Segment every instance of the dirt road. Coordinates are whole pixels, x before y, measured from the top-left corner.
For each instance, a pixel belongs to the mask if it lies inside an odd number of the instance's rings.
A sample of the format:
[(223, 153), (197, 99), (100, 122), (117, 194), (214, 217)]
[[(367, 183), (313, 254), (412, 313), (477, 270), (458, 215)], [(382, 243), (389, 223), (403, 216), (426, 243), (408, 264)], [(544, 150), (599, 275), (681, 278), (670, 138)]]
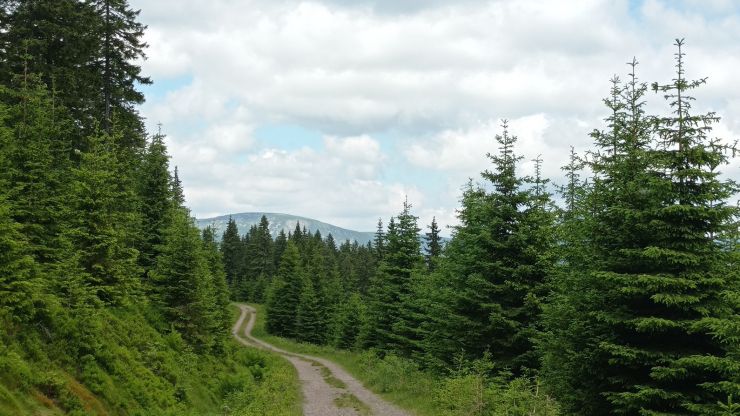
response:
[[(245, 345), (274, 352), (281, 355), (293, 364), (296, 369), (301, 382), (304, 399), (303, 406), (303, 416), (350, 416), (354, 415), (363, 416), (371, 415), (380, 416), (411, 416), (410, 414), (387, 402), (367, 389), (358, 381), (337, 364), (323, 358), (289, 352), (275, 347), (252, 336), (251, 332), (255, 322), (256, 312), (252, 307), (240, 303), (241, 314), (231, 331), (238, 341)], [(238, 333), (245, 319), (249, 319), (242, 333)]]

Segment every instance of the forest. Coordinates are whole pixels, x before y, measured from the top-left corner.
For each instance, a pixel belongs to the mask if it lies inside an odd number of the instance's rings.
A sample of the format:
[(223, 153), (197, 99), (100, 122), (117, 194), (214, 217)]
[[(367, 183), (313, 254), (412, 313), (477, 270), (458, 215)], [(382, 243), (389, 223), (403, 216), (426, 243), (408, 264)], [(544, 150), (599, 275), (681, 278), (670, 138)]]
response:
[[(642, 82), (636, 59), (611, 80), (602, 103), (607, 118), (591, 132), (592, 149), (581, 154), (572, 149), (562, 185), (542, 176), (543, 159), (536, 159), (534, 175), (524, 175), (516, 134), (503, 120), (489, 168), (462, 186), (457, 225), (446, 242), (437, 223), (420, 224), (408, 198), (394, 217), (378, 220), (374, 241), (362, 245), (298, 227), (273, 238), (266, 220), (246, 231), (231, 221), (223, 235), (197, 228), (186, 202), (177, 167), (171, 166), (163, 131), (147, 132), (138, 107), (145, 101), (140, 87), (151, 83), (137, 62), (145, 57), (144, 26), (126, 0), (21, 0), (0, 2), (0, 415), (300, 415), (299, 381), (291, 364), (273, 353), (236, 344), (229, 333), (237, 312), (232, 303), (256, 304), (263, 315), (263, 337), (272, 343), (332, 356), (376, 393), (418, 415), (740, 415), (740, 251), (738, 185), (721, 174), (738, 150), (729, 138), (715, 139), (712, 130), (720, 115), (695, 111), (694, 91), (707, 83), (685, 75), (686, 45), (680, 38), (675, 44), (675, 62), (665, 62), (666, 82)], [(662, 104), (662, 113), (648, 113), (648, 101)]]

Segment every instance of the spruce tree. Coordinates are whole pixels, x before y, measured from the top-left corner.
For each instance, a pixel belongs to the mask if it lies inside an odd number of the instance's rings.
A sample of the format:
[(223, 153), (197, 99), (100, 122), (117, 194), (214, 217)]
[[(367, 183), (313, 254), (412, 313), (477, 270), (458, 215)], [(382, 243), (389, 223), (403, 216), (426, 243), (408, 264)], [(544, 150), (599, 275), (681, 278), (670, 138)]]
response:
[(499, 146), (499, 154), (488, 154), (495, 169), (481, 173), (491, 191), (469, 185), (463, 196), (463, 206), (460, 212), (461, 225), (456, 228), (452, 241), (447, 246), (447, 256), (433, 278), (438, 289), (433, 292), (434, 300), (428, 303), (436, 309), (428, 314), (443, 317), (436, 321), (434, 330), (427, 333), (424, 344), (432, 365), (449, 364), (456, 354), (468, 359), (478, 359), (488, 350), (497, 366), (518, 373), (537, 368), (538, 364), (534, 349), (532, 335), (536, 330), (541, 299), (546, 295), (545, 278), (548, 271), (547, 254), (552, 243), (545, 194), (537, 196), (536, 181), (517, 175), (517, 166), (521, 158), (514, 153), (516, 137), (509, 134), (505, 121), (502, 134), (495, 136)]
[(428, 271), (433, 272), (436, 267), (436, 259), (440, 256), (442, 249), (442, 245), (438, 226), (436, 221), (436, 217), (433, 217), (431, 224), (429, 226), (429, 232), (425, 234), (425, 255)]
[(239, 235), (239, 231), (235, 221), (230, 217), (226, 229), (223, 234), (220, 248), (223, 258), (226, 276), (226, 280), (233, 296), (240, 287), (240, 283), (243, 271), (244, 257), (243, 243)]
[(140, 169), (140, 181), (139, 196), (141, 203), (141, 237), (138, 247), (140, 254), (140, 265), (147, 271), (153, 267), (163, 241), (163, 234), (169, 225), (173, 196), (171, 186), (171, 177), (169, 171), (169, 156), (164, 141), (164, 135), (156, 134), (152, 138), (144, 154)]
[(2, 195), (0, 195), (0, 322), (4, 322), (4, 326), (9, 330), (13, 327), (12, 323), (26, 322), (34, 316), (34, 298), (38, 295), (39, 287), (39, 281), (38, 268), (33, 259), (29, 254), (28, 246), (18, 224), (14, 222), (10, 216), (10, 206)]
[(134, 198), (134, 189), (118, 186), (122, 168), (113, 149), (113, 138), (107, 135), (91, 138), (87, 147), (89, 151), (82, 153), (79, 167), (73, 170), (72, 190), (74, 197), (74, 211), (78, 214), (70, 227), (69, 233), (75, 248), (79, 254), (80, 265), (87, 274), (87, 284), (93, 289), (100, 300), (108, 304), (118, 305), (128, 303), (140, 294), (140, 271), (138, 265), (138, 252), (134, 247), (132, 231), (136, 229), (138, 219), (134, 212), (125, 209), (126, 202)]
[(246, 248), (246, 275), (250, 285), (250, 297), (254, 299), (261, 299), (262, 295), (261, 291), (255, 291), (254, 283), (261, 276), (269, 279), (274, 273), (274, 268), (273, 242), (269, 228), (269, 223), (265, 215), (263, 215), (258, 226), (253, 227), (250, 231), (249, 236), (249, 242)]
[(316, 344), (323, 344), (326, 336), (326, 331), (325, 318), (322, 312), (322, 306), (319, 298), (316, 294), (313, 284), (309, 278), (304, 278), (298, 303), (296, 309), (295, 336), (298, 341)]
[(287, 245), (288, 238), (284, 230), (281, 229), (274, 241), (273, 252), (273, 270), (277, 270), (279, 266), (280, 260), (284, 252)]
[(156, 266), (152, 271), (152, 279), (155, 286), (155, 296), (167, 319), (173, 326), (190, 343), (201, 349), (206, 350), (212, 347), (218, 334), (212, 331), (220, 326), (213, 312), (217, 310), (212, 290), (213, 281), (210, 267), (199, 232), (185, 210), (180, 209), (172, 211), (172, 220), (165, 231), (164, 242), (160, 248), (160, 254), (156, 260)]
[(330, 343), (335, 347), (345, 349), (351, 349), (355, 347), (366, 314), (363, 301), (358, 293), (353, 293), (347, 299), (342, 302), (335, 315), (332, 324), (331, 338)]
[[(599, 271), (612, 291), (614, 306), (603, 313), (613, 336), (600, 344), (609, 359), (609, 387), (605, 394), (615, 412), (665, 414), (719, 414), (719, 403), (740, 391), (740, 385), (735, 382), (740, 363), (732, 359), (716, 335), (716, 327), (733, 318), (732, 308), (722, 296), (726, 287), (736, 287), (737, 274), (728, 269), (732, 259), (717, 239), (732, 230), (737, 209), (725, 202), (738, 191), (733, 183), (720, 180), (716, 168), (728, 162), (722, 146), (708, 135), (718, 118), (714, 113), (692, 115), (689, 92), (705, 83), (706, 79), (691, 81), (685, 79), (682, 40), (676, 40), (676, 76), (668, 85), (653, 84), (654, 90), (663, 93), (672, 110), (672, 115), (657, 118), (655, 123), (658, 142), (651, 153), (646, 188), (651, 199), (638, 210), (631, 207), (633, 214), (614, 231), (625, 230), (617, 240), (596, 241), (606, 258)], [(614, 222), (614, 215), (604, 215), (598, 223)]]
[(70, 216), (69, 209), (70, 199), (69, 174), (72, 164), (70, 159), (72, 136), (71, 122), (63, 108), (57, 107), (49, 93), (36, 76), (25, 75), (19, 79), (19, 89), (0, 88), (3, 102), (11, 103), (2, 107), (2, 121), (12, 135), (3, 136), (3, 151), (7, 158), (7, 170), (3, 173), (7, 184), (7, 200), (11, 205), (11, 215), (19, 225), (29, 244), (30, 253), (38, 263), (51, 267), (69, 256), (69, 247), (60, 237)]
[(382, 218), (378, 218), (377, 228), (374, 237), (373, 241), (373, 245), (375, 249), (375, 253), (378, 260), (382, 259), (385, 252), (385, 243), (386, 235), (384, 231), (383, 225)]
[(300, 254), (297, 247), (293, 242), (289, 240), (284, 253), (278, 271), (269, 288), (266, 305), (266, 328), (269, 333), (286, 337), (295, 337), (296, 310), (300, 297), (304, 275), (300, 260)]
[(9, 48), (4, 50), (5, 61), (9, 71), (2, 74), (37, 73), (76, 119), (80, 138), (92, 134), (99, 125), (110, 134), (115, 124), (118, 131), (123, 133), (121, 145), (140, 149), (144, 145), (143, 124), (134, 105), (144, 102), (143, 94), (135, 87), (152, 83), (150, 79), (141, 75), (141, 70), (136, 61), (145, 57), (144, 50), (147, 45), (142, 41), (144, 26), (138, 20), (138, 11), (133, 11), (125, 0), (97, 0), (85, 2), (70, 0), (39, 0), (18, 2), (7, 16), (9, 29), (1, 35)]
[[(677, 76), (670, 84), (653, 88), (664, 92), (674, 112), (671, 116), (654, 118), (645, 114), (643, 97), (648, 87), (636, 81), (634, 60), (629, 83), (611, 94), (615, 99), (606, 101), (612, 111), (608, 131), (593, 134), (600, 151), (593, 154), (590, 166), (595, 174), (583, 216), (586, 254), (579, 274), (565, 282), (568, 291), (561, 289), (548, 316), (550, 359), (544, 360), (546, 378), (558, 391), (567, 410), (577, 414), (724, 414), (720, 403), (738, 391), (737, 376), (738, 362), (721, 330), (738, 317), (726, 289), (737, 287), (737, 274), (732, 267), (731, 253), (721, 241), (734, 226), (732, 219), (738, 210), (724, 202), (737, 191), (733, 183), (720, 181), (716, 168), (727, 162), (721, 145), (707, 138), (716, 115), (691, 115), (689, 91), (705, 82), (684, 80), (682, 41), (677, 41)], [(556, 351), (567, 351), (567, 357), (555, 360)], [(590, 384), (583, 386), (583, 377), (590, 377)]]
[(185, 202), (183, 186), (181, 181), (179, 177), (178, 168), (179, 167), (175, 166), (174, 173), (172, 179), (171, 192), (173, 199), (174, 204), (176, 208), (181, 208), (185, 206)]
[(97, 19), (96, 34), (98, 42), (98, 51), (95, 63), (102, 74), (102, 125), (106, 130), (111, 130), (115, 112), (118, 119), (128, 127), (127, 131), (142, 131), (141, 121), (136, 113), (134, 104), (141, 104), (144, 100), (143, 94), (135, 89), (135, 85), (145, 85), (153, 83), (150, 79), (141, 75), (141, 67), (130, 61), (145, 58), (144, 50), (147, 46), (142, 39), (146, 26), (137, 21), (139, 12), (130, 8), (127, 0), (94, 0), (90, 3), (96, 11)]
[(202, 232), (202, 239), (204, 246), (204, 254), (206, 258), (210, 269), (211, 281), (209, 284), (214, 296), (214, 307), (212, 320), (215, 326), (212, 330), (215, 333), (227, 331), (231, 323), (231, 317), (228, 310), (230, 296), (224, 268), (223, 258), (215, 238), (215, 233), (212, 227), (208, 226)]
[(409, 356), (418, 349), (420, 319), (414, 300), (414, 289), (413, 275), (423, 264), (418, 233), (417, 218), (411, 212), (411, 205), (405, 200), (402, 212), (389, 222), (387, 238), (386, 253), (371, 284), (368, 302), (368, 323), (371, 329), (365, 336), (365, 342), (382, 350)]

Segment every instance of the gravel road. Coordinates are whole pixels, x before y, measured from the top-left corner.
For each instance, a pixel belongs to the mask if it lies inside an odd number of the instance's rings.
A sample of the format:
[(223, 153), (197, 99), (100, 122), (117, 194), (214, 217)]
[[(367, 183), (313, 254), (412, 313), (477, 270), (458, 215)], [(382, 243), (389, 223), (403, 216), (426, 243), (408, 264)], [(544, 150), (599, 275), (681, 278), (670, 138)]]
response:
[[(233, 327), (232, 332), (236, 339), (245, 345), (274, 352), (281, 355), (291, 363), (296, 368), (301, 382), (304, 399), (303, 406), (303, 416), (365, 416), (369, 414), (377, 416), (411, 416), (410, 414), (387, 402), (366, 388), (336, 363), (323, 358), (289, 352), (253, 337), (251, 332), (255, 322), (256, 314), (255, 308), (240, 303), (241, 315)], [(361, 404), (353, 406), (345, 404), (341, 405), (348, 396), (353, 396)], [(239, 331), (245, 319), (249, 319), (242, 334)]]

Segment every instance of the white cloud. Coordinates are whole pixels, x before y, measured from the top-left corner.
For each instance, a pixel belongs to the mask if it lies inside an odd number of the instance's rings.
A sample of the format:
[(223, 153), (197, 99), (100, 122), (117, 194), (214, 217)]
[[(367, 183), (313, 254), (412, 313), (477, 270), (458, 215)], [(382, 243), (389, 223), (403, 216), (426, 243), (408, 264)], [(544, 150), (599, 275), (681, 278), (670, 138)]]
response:
[(290, 151), (271, 148), (245, 154), (244, 159), (237, 162), (225, 160), (222, 152), (200, 146), (173, 146), (173, 159), (194, 161), (182, 174), (188, 205), (201, 216), (250, 211), (287, 212), (321, 219), (346, 227), (369, 230), (377, 217), (395, 215), (406, 195), (416, 202), (424, 199), (414, 187), (396, 183), (383, 183), (379, 179), (383, 157), (376, 142), (369, 136), (344, 138), (326, 138), (324, 148), (317, 150), (306, 147)]
[[(697, 92), (697, 110), (714, 110), (724, 117), (720, 130), (724, 136), (740, 137), (740, 85), (735, 80), (735, 69), (740, 66), (740, 12), (731, 0), (695, 1), (646, 0), (637, 5), (629, 0), (496, 0), (492, 1), (288, 0), (212, 0), (206, 8), (197, 0), (131, 1), (142, 10), (141, 20), (150, 26), (145, 38), (151, 46), (143, 72), (156, 80), (186, 77), (192, 81), (146, 104), (141, 110), (151, 123), (164, 122), (175, 164), (180, 165), (190, 202), (198, 215), (249, 210), (283, 210), (369, 229), (377, 216), (395, 214), (405, 194), (410, 193), (425, 223), (437, 214), (444, 225), (452, 221), (460, 186), (488, 165), (484, 153), (495, 150), (494, 135), (499, 132), (498, 119), (509, 118), (527, 161), (541, 153), (545, 174), (557, 181), (571, 145), (582, 151), (590, 145), (589, 131), (600, 126), (605, 112), (600, 100), (608, 91), (610, 75), (628, 73), (624, 64), (634, 56), (640, 60), (639, 75), (644, 82), (671, 80), (675, 37), (686, 37), (688, 77), (709, 77), (709, 85)], [(253, 138), (257, 126), (283, 123), (321, 132), (323, 148), (276, 149)], [(445, 173), (445, 179), (436, 184), (385, 180), (384, 172), (407, 162), (417, 169)], [(403, 158), (385, 156), (376, 138), (390, 131)], [(668, 110), (659, 97), (650, 93), (650, 109)], [(738, 163), (726, 170), (738, 178)], [(431, 197), (430, 193), (445, 194), (446, 202)]]

